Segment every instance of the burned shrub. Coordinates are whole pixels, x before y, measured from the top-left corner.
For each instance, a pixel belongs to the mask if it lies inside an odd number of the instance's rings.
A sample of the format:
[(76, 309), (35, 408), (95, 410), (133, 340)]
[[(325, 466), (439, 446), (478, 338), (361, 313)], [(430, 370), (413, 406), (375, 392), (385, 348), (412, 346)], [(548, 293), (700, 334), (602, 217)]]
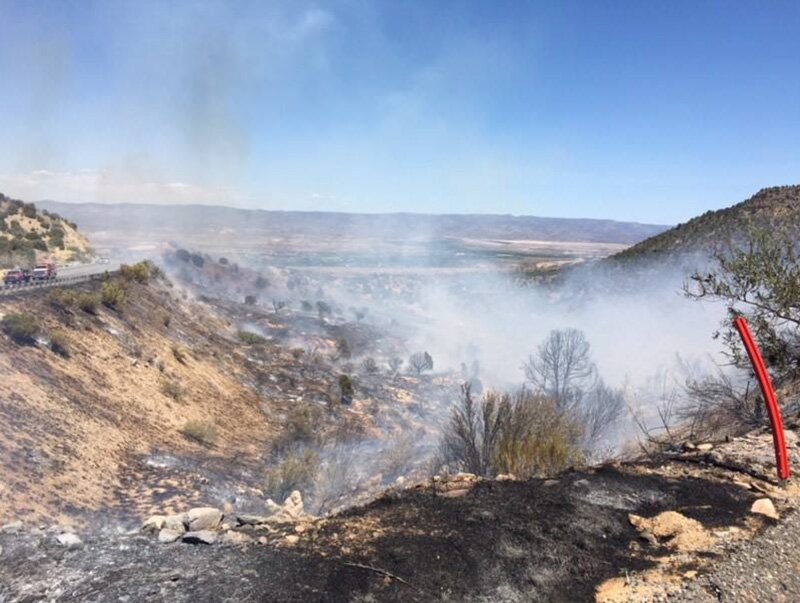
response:
[(264, 493), (273, 500), (282, 501), (296, 489), (307, 496), (313, 489), (319, 466), (319, 456), (315, 451), (308, 448), (303, 448), (290, 451), (284, 456), (278, 459), (266, 470), (264, 480)]
[(180, 261), (185, 262), (189, 262), (191, 259), (191, 255), (189, 251), (185, 249), (180, 248), (175, 251), (175, 257)]
[(97, 314), (100, 303), (100, 296), (92, 293), (82, 293), (77, 296), (76, 301), (78, 308), (84, 312), (93, 315)]
[(216, 426), (213, 423), (195, 420), (193, 421), (188, 421), (180, 430), (184, 436), (204, 446), (209, 448), (214, 446), (217, 440), (218, 435)]
[(404, 361), (399, 357), (395, 356), (395, 357), (390, 358), (388, 362), (390, 370), (394, 373), (398, 373), (402, 368)]
[(338, 384), (340, 392), (340, 402), (344, 405), (348, 405), (352, 403), (355, 390), (354, 381), (346, 374), (341, 374), (338, 379)]
[(257, 299), (255, 295), (246, 295), (244, 299), (244, 304), (247, 305), (254, 305), (257, 303)]
[(197, 253), (190, 254), (190, 259), (193, 265), (199, 268), (203, 267), (205, 263), (205, 260), (203, 256)]
[(374, 374), (378, 373), (379, 369), (378, 365), (374, 358), (370, 357), (366, 357), (361, 363), (361, 367), (364, 372), (368, 374)]
[(261, 275), (259, 275), (255, 280), (254, 285), (256, 289), (261, 290), (265, 289), (269, 284), (269, 282), (266, 278)]
[(337, 356), (341, 359), (349, 359), (351, 356), (351, 351), (350, 346), (346, 338), (341, 338), (336, 341), (336, 348)]
[(0, 326), (5, 333), (16, 343), (22, 345), (32, 345), (36, 343), (36, 338), (40, 332), (40, 327), (35, 316), (31, 314), (23, 312), (6, 314), (0, 322)]
[(418, 352), (411, 355), (408, 360), (408, 364), (410, 369), (416, 376), (420, 376), (423, 372), (433, 370), (433, 366), (434, 366), (432, 357), (426, 352)]
[(64, 358), (69, 358), (71, 355), (69, 337), (62, 331), (51, 331), (49, 334), (49, 348), (56, 354)]
[(180, 401), (183, 397), (185, 392), (183, 385), (177, 379), (171, 378), (167, 378), (161, 382), (160, 391), (165, 395), (176, 401)]
[(70, 309), (76, 306), (78, 297), (74, 291), (67, 289), (56, 288), (49, 291), (47, 295), (47, 300), (50, 305), (62, 311)]

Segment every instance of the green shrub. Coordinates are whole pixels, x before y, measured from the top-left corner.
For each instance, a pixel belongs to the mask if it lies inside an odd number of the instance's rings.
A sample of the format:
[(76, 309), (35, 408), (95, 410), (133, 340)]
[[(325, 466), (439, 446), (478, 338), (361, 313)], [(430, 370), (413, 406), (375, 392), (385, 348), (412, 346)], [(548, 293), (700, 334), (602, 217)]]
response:
[(207, 447), (213, 447), (216, 442), (218, 434), (216, 427), (212, 422), (196, 421), (188, 421), (181, 430), (181, 433), (188, 438), (197, 442)]
[(151, 264), (145, 260), (132, 265), (122, 265), (120, 268), (120, 273), (123, 278), (127, 280), (134, 280), (140, 283), (147, 283), (151, 276)]
[(97, 294), (89, 293), (82, 293), (76, 296), (76, 302), (79, 309), (89, 314), (96, 315), (100, 304), (100, 298)]
[(65, 358), (69, 358), (71, 354), (70, 349), (70, 341), (67, 335), (61, 331), (51, 331), (49, 335), (49, 347), (56, 354)]
[(124, 303), (126, 298), (126, 290), (124, 286), (121, 282), (114, 280), (110, 280), (103, 283), (101, 290), (101, 300), (103, 304), (112, 309), (119, 311)]
[(246, 331), (239, 331), (238, 334), (239, 339), (244, 343), (248, 345), (261, 345), (266, 343), (267, 339), (262, 336), (258, 334)]
[(28, 313), (20, 312), (22, 313), (12, 313), (3, 317), (0, 325), (5, 333), (15, 342), (22, 345), (30, 345), (35, 343), (35, 340), (40, 331), (39, 325), (35, 316)]

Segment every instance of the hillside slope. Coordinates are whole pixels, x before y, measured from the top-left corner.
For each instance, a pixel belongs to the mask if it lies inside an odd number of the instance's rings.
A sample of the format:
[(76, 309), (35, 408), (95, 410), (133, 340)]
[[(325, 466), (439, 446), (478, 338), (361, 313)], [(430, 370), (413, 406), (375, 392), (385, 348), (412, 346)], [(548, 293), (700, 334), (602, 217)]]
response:
[(212, 236), (221, 241), (231, 230), (239, 235), (257, 233), (262, 237), (342, 237), (353, 236), (396, 239), (432, 238), (464, 238), (590, 242), (631, 244), (663, 231), (667, 226), (589, 219), (571, 219), (505, 215), (436, 215), (401, 213), (395, 214), (365, 214), (325, 212), (279, 211), (254, 210), (215, 206), (180, 206), (137, 204), (73, 204), (43, 201), (39, 205), (76, 220), (87, 233), (102, 232), (124, 229), (129, 232), (140, 231), (149, 241), (159, 237), (163, 240), (182, 240), (186, 237)]
[(752, 197), (731, 207), (715, 211), (709, 211), (685, 223), (640, 242), (611, 257), (620, 260), (644, 259), (663, 255), (707, 251), (736, 238), (741, 231), (750, 226), (765, 228), (790, 228), (800, 236), (800, 184), (791, 186), (780, 186), (762, 189)]
[(8, 268), (16, 266), (31, 267), (38, 261), (49, 261), (61, 263), (88, 259), (92, 253), (88, 240), (77, 229), (76, 225), (57, 214), (46, 210), (38, 210), (34, 204), (12, 199), (0, 193), (0, 268)]

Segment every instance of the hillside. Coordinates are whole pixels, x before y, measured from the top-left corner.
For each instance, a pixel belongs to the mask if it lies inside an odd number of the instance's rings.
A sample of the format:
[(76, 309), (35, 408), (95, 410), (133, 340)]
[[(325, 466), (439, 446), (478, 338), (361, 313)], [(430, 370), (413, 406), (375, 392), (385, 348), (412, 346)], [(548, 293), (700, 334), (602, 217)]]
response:
[(750, 198), (728, 208), (707, 212), (685, 223), (640, 242), (611, 257), (620, 260), (643, 259), (670, 254), (688, 253), (707, 251), (736, 238), (741, 231), (750, 226), (762, 228), (789, 228), (800, 234), (800, 185), (771, 187), (763, 189)]
[(364, 237), (379, 239), (427, 239), (458, 238), (558, 241), (632, 244), (664, 230), (667, 226), (621, 222), (607, 220), (547, 218), (528, 216), (496, 215), (436, 215), (401, 213), (395, 214), (353, 214), (349, 213), (253, 210), (214, 206), (131, 204), (101, 204), (93, 203), (71, 204), (43, 200), (39, 205), (74, 220), (88, 233), (105, 233), (113, 231), (141, 232), (144, 240), (180, 241), (195, 244), (186, 237), (205, 239), (214, 237), (217, 244), (233, 233), (237, 236), (278, 237), (306, 236), (323, 238)]
[(16, 266), (31, 267), (38, 261), (49, 261), (60, 263), (85, 260), (92, 254), (87, 239), (78, 232), (76, 224), (48, 210), (37, 210), (36, 205), (9, 198), (0, 193), (0, 268), (8, 268)]

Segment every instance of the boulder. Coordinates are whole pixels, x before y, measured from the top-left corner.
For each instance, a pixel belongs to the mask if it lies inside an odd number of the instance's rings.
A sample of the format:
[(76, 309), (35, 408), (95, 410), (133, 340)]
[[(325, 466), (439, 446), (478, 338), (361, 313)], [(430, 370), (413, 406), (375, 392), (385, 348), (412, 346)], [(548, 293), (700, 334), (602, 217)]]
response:
[(210, 530), (201, 530), (199, 531), (190, 531), (183, 534), (182, 540), (184, 543), (195, 544), (204, 544), (211, 545), (216, 543), (218, 539), (218, 533)]
[(143, 524), (141, 530), (147, 532), (156, 532), (161, 530), (164, 526), (165, 521), (166, 517), (162, 515), (155, 515), (148, 518)]
[(713, 448), (713, 444), (707, 443), (703, 443), (696, 446), (696, 450), (699, 452), (708, 452), (712, 450)]
[(158, 542), (166, 544), (174, 542), (181, 538), (181, 533), (177, 531), (168, 529), (161, 529), (158, 535)]
[(221, 511), (212, 507), (199, 507), (190, 509), (185, 518), (187, 525), (189, 531), (195, 531), (214, 530), (218, 528), (222, 522), (223, 516)]
[(67, 533), (59, 534), (56, 538), (57, 542), (61, 545), (67, 548), (73, 548), (81, 546), (83, 543), (79, 536), (74, 533), (69, 532)]
[(177, 515), (173, 515), (165, 517), (162, 528), (167, 529), (178, 532), (182, 534), (186, 531), (185, 523), (187, 518), (182, 514)]
[(770, 498), (761, 498), (754, 502), (750, 509), (751, 513), (758, 514), (777, 520), (779, 516)]
[(290, 496), (286, 499), (283, 505), (279, 505), (270, 499), (266, 500), (266, 506), (269, 513), (268, 521), (278, 523), (298, 521), (307, 517), (304, 511), (304, 505), (300, 491), (293, 491)]
[(221, 542), (226, 545), (239, 546), (251, 543), (253, 539), (249, 536), (241, 532), (233, 531), (228, 531), (222, 535)]
[(9, 534), (17, 533), (22, 530), (24, 524), (20, 521), (16, 521), (14, 522), (8, 523), (4, 525), (0, 529), (4, 533), (11, 533)]

